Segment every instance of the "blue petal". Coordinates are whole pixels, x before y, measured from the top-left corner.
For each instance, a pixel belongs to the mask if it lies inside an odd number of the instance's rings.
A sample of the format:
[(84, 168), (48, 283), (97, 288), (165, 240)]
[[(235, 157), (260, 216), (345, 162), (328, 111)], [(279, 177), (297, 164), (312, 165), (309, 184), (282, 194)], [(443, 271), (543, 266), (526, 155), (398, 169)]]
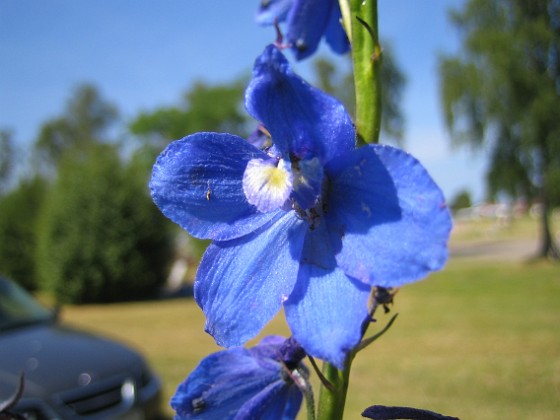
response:
[(229, 350), (221, 351), (206, 357), (179, 387), (171, 400), (171, 405), (176, 412), (179, 419), (195, 418), (216, 419), (234, 418), (244, 403), (260, 393), (271, 384), (283, 385), (280, 363), (263, 365), (247, 350), (243, 348), (235, 348)]
[(293, 386), (288, 389), (288, 395), (287, 402), (284, 408), (282, 420), (291, 420), (296, 418), (301, 406), (303, 396), (300, 390), (297, 387)]
[(333, 244), (339, 243), (342, 237), (342, 247), (335, 259), (346, 274), (368, 284), (386, 287), (397, 287), (425, 276), (431, 271), (441, 268), (447, 260), (447, 243), (451, 227), (451, 218), (441, 191), (418, 161), (408, 154), (398, 149), (386, 146), (372, 145), (362, 148), (337, 162), (329, 194), (329, 212), (327, 216)]
[(286, 36), (288, 42), (292, 47), (298, 60), (304, 59), (314, 53), (317, 49), (319, 43), (327, 27), (332, 10), (335, 3), (331, 0), (301, 0), (295, 2), (287, 17), (288, 30)]
[(293, 72), (283, 54), (275, 46), (268, 46), (256, 61), (253, 73), (253, 78), (246, 91), (245, 101), (248, 112), (265, 126), (272, 135), (272, 141), (284, 156), (294, 154), (301, 159), (317, 157), (324, 163), (354, 149), (355, 133), (352, 121), (341, 103), (334, 98), (309, 85)]
[(239, 239), (226, 242), (215, 242), (209, 246), (200, 263), (194, 288), (195, 298), (206, 315), (206, 331), (212, 335), (218, 344), (227, 347), (239, 345), (254, 337), (279, 310), (283, 302), (291, 292), (296, 279), (302, 245), (307, 227), (306, 223), (298, 219), (293, 211), (286, 213), (280, 211), (276, 214), (278, 219), (258, 231)]
[(287, 383), (283, 381), (278, 381), (268, 385), (266, 388), (249, 400), (241, 407), (234, 420), (258, 419), (277, 420), (288, 420), (295, 419), (301, 405), (302, 399), (302, 394), (295, 386), (289, 387)]
[(321, 268), (325, 270), (331, 270), (335, 268), (337, 264), (335, 256), (340, 247), (335, 248), (329, 236), (329, 232), (325, 223), (321, 222), (314, 228), (307, 232), (302, 253), (301, 262), (304, 264), (310, 264)]
[(248, 349), (253, 355), (255, 357), (260, 359), (271, 358), (269, 359), (279, 360), (279, 350), (286, 341), (287, 340), (285, 337), (276, 335), (270, 335), (262, 338), (259, 342), (257, 346), (252, 347)]
[(337, 4), (333, 7), (325, 33), (326, 42), (329, 44), (333, 51), (339, 54), (344, 54), (350, 50), (350, 44), (345, 30), (341, 21), (342, 17), (339, 4), (337, 0), (332, 0)]
[(368, 313), (367, 305), (370, 287), (349, 278), (340, 269), (326, 270), (312, 265), (302, 264), (300, 270), (297, 283), (285, 306), (286, 318), (294, 337), (302, 346), (308, 354), (327, 361), (342, 369), (347, 352), (356, 346), (361, 338), (361, 326)]
[(248, 161), (254, 158), (268, 158), (268, 156), (239, 137), (227, 134), (209, 133), (197, 133), (170, 144), (158, 158), (154, 166), (150, 183), (151, 194), (155, 202), (164, 214), (195, 237), (207, 239), (226, 240), (242, 236), (257, 229), (270, 220), (274, 215), (261, 213), (253, 206), (247, 202), (242, 186), (243, 174)]
[[(286, 342), (287, 338), (283, 336), (277, 335), (269, 335), (264, 337), (259, 341), (258, 345), (250, 348), (250, 350), (257, 350), (275, 348), (274, 353), (270, 353), (266, 350), (266, 357), (274, 358), (277, 354), (279, 348)], [(264, 355), (260, 357), (265, 357)]]
[(261, 25), (273, 25), (276, 20), (280, 22), (284, 21), (290, 8), (293, 4), (293, 0), (261, 0), (257, 13), (256, 18), (256, 22)]

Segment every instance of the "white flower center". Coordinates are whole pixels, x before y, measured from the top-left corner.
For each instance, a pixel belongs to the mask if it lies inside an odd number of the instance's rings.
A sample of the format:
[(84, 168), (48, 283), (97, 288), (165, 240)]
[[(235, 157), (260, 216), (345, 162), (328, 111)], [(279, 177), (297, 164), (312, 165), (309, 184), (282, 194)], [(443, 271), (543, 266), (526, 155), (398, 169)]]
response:
[(289, 198), (292, 191), (293, 178), (290, 168), (282, 158), (278, 163), (273, 160), (252, 159), (248, 163), (243, 176), (243, 191), (249, 203), (256, 206), (259, 211), (266, 212), (282, 207)]

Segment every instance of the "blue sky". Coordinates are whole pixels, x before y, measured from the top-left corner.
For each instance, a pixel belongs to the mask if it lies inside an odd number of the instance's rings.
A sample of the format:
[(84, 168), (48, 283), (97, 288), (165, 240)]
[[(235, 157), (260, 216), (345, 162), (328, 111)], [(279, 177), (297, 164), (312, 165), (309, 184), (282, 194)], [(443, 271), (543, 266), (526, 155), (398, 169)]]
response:
[[(117, 105), (125, 119), (131, 118), (140, 111), (177, 103), (183, 93), (193, 81), (226, 82), (249, 72), (256, 57), (275, 37), (274, 29), (258, 27), (253, 21), (258, 0), (0, 0), (0, 127), (12, 130), (22, 150), (33, 141), (42, 122), (60, 114), (73, 88), (83, 82), (91, 82), (99, 87), (104, 97)], [(407, 78), (403, 107), (406, 118), (405, 149), (415, 155), (428, 169), (450, 200), (462, 188), (470, 190), (475, 199), (483, 199), (484, 158), (465, 150), (452, 150), (443, 125), (438, 96), (437, 59), (439, 53), (456, 51), (458, 47), (457, 33), (447, 20), (447, 9), (462, 5), (465, 0), (379, 0), (380, 36), (392, 45), (397, 61)], [(310, 77), (310, 62), (293, 63), (301, 76)], [(323, 46), (318, 53), (333, 59), (339, 59)]]

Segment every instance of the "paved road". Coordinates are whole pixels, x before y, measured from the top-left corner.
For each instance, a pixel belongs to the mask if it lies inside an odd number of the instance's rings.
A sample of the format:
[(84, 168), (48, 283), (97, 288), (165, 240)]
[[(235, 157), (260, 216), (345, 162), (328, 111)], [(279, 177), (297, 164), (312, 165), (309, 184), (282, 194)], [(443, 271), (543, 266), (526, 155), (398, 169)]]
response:
[(454, 244), (450, 246), (450, 255), (452, 259), (461, 258), (473, 258), (491, 260), (525, 260), (529, 259), (535, 255), (538, 249), (538, 242), (535, 240), (526, 240), (492, 241), (462, 242), (458, 244)]

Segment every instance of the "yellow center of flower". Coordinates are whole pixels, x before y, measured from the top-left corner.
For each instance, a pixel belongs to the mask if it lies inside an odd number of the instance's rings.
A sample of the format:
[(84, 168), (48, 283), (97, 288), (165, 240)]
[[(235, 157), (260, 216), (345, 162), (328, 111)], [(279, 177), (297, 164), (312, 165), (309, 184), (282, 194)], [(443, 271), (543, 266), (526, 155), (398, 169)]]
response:
[(262, 171), (262, 177), (266, 185), (266, 189), (284, 189), (287, 184), (289, 180), (289, 174), (284, 168), (274, 167), (268, 167)]

